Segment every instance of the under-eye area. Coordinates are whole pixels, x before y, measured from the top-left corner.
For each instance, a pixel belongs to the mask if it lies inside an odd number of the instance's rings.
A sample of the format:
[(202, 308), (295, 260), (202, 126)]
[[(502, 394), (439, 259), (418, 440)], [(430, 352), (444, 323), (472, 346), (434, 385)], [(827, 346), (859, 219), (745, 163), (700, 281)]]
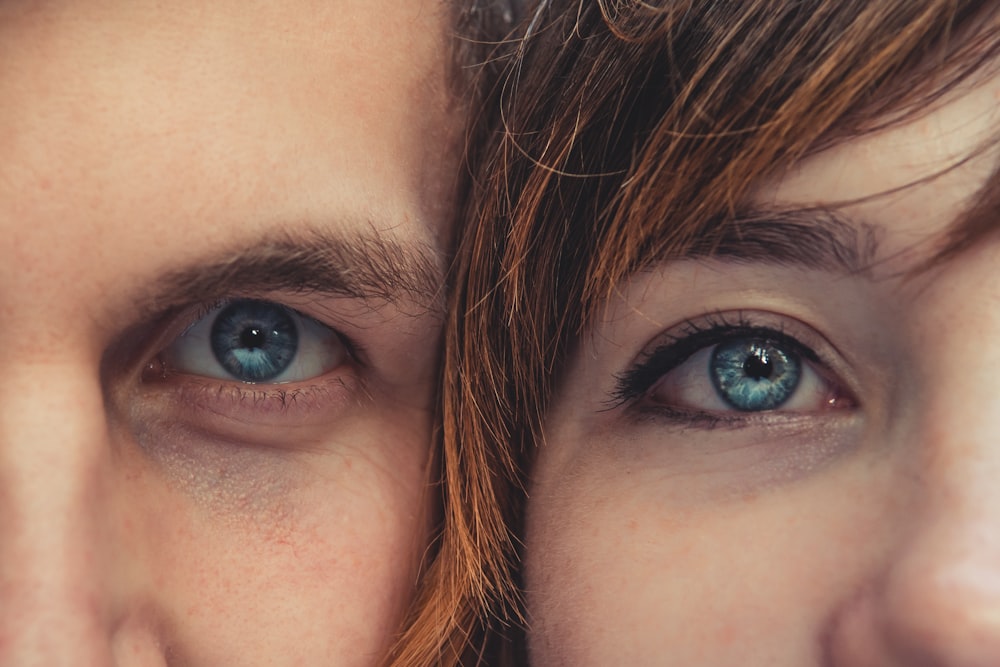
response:
[(613, 395), (615, 403), (645, 416), (659, 416), (676, 423), (691, 426), (741, 425), (781, 416), (796, 417), (855, 409), (857, 400), (836, 371), (838, 362), (831, 347), (820, 334), (801, 322), (772, 313), (749, 311), (710, 313), (690, 319), (664, 332), (651, 342), (632, 366), (619, 376)]

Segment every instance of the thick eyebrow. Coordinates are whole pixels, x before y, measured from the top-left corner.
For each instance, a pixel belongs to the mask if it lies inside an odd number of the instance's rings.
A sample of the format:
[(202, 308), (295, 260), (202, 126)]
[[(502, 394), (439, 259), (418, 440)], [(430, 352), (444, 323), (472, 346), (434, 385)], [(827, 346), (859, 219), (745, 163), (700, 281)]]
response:
[(864, 273), (871, 268), (878, 253), (877, 226), (858, 220), (852, 220), (841, 211), (818, 207), (794, 209), (749, 209), (713, 224), (715, 233), (699, 239), (683, 254), (684, 258), (720, 257), (746, 263), (762, 263), (802, 267), (846, 274)]
[(335, 232), (312, 228), (307, 231), (283, 232), (225, 249), (158, 276), (150, 287), (133, 297), (134, 309), (147, 317), (178, 306), (240, 294), (276, 291), (313, 292), (367, 301), (397, 302), (407, 300), (434, 309), (440, 304), (443, 293), (443, 260), (435, 249), (415, 243), (407, 245), (375, 230)]

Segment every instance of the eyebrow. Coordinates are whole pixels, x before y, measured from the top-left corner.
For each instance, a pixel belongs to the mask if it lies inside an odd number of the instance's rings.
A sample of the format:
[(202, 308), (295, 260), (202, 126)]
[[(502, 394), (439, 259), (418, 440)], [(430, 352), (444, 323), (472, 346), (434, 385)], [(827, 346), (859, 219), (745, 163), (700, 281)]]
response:
[(443, 262), (438, 252), (430, 247), (416, 243), (404, 245), (389, 236), (374, 229), (342, 233), (315, 228), (305, 231), (286, 231), (226, 249), (176, 269), (172, 269), (154, 279), (151, 287), (142, 291), (133, 298), (133, 309), (148, 317), (178, 306), (241, 293), (272, 291), (313, 292), (367, 301), (383, 301), (393, 303), (408, 299), (431, 308), (440, 303), (443, 293)]
[(715, 233), (702, 235), (681, 256), (687, 259), (719, 257), (746, 263), (762, 263), (809, 268), (838, 273), (853, 274), (864, 273), (871, 268), (878, 253), (878, 235), (876, 226), (866, 222), (849, 218), (842, 211), (820, 207), (793, 209), (752, 209), (739, 212), (734, 216), (719, 219), (710, 225)]

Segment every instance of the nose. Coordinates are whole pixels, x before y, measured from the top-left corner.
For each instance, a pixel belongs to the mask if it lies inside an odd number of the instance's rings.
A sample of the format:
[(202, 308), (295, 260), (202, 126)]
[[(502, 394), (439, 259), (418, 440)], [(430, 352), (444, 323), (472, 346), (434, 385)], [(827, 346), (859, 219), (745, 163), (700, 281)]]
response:
[(967, 479), (965, 486), (955, 486), (925, 503), (906, 503), (917, 512), (904, 522), (915, 526), (888, 556), (888, 565), (875, 573), (837, 613), (830, 644), (831, 664), (840, 667), (881, 666), (948, 667), (994, 667), (1000, 664), (1000, 493), (996, 481)]
[[(913, 415), (892, 447), (897, 473), (893, 488), (897, 525), (886, 526), (887, 534), (896, 535), (882, 560), (834, 617), (828, 639), (829, 663), (836, 666), (895, 665), (934, 667), (994, 667), (1000, 664), (1000, 346), (1000, 310), (987, 307), (1000, 301), (981, 280), (979, 285), (963, 284), (964, 297), (947, 301), (956, 307), (940, 308), (942, 301), (931, 302), (924, 312), (935, 314), (936, 324), (922, 328), (913, 348), (929, 353), (915, 363), (907, 388), (901, 390), (911, 402), (907, 412)], [(953, 290), (938, 292), (945, 299), (954, 296)]]
[(37, 363), (20, 369), (8, 367), (7, 377), (0, 387), (0, 664), (7, 666), (38, 665), (165, 665), (155, 626), (136, 593), (142, 586), (142, 570), (128, 548), (128, 500), (119, 495), (116, 482), (116, 454), (112, 447), (101, 388), (96, 374), (80, 372), (70, 365)]

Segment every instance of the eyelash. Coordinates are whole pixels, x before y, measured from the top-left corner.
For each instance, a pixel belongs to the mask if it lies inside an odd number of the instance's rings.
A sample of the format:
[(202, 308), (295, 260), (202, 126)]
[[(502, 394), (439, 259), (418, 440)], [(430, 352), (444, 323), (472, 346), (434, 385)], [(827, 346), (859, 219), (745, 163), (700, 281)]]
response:
[[(830, 366), (812, 348), (787, 332), (782, 322), (777, 326), (761, 325), (741, 310), (735, 313), (712, 313), (696, 319), (686, 320), (672, 332), (666, 334), (667, 340), (640, 358), (633, 367), (617, 377), (616, 386), (611, 395), (610, 407), (614, 409), (624, 405), (644, 415), (660, 416), (677, 423), (700, 428), (713, 428), (717, 426), (739, 427), (751, 421), (773, 418), (781, 411), (742, 412), (738, 411), (714, 412), (685, 407), (660, 404), (651, 405), (644, 400), (662, 379), (701, 351), (738, 339), (753, 339), (773, 344), (797, 355), (805, 362), (815, 367), (820, 376), (845, 394), (843, 383), (831, 378)], [(785, 412), (781, 417), (787, 419), (792, 416)]]
[[(179, 401), (195, 410), (213, 412), (225, 411), (227, 407), (241, 412), (250, 412), (259, 417), (265, 418), (269, 415), (283, 416), (296, 409), (309, 411), (321, 406), (325, 396), (330, 390), (330, 384), (335, 383), (346, 388), (347, 384), (342, 378), (314, 381), (310, 385), (290, 388), (284, 385), (244, 385), (234, 381), (229, 382), (193, 376), (188, 376), (186, 380), (171, 387)], [(167, 382), (186, 374), (169, 372), (150, 380), (144, 377), (144, 382)]]
[(252, 413), (256, 416), (281, 415), (293, 409), (313, 410), (328, 404), (331, 391), (347, 391), (347, 379), (341, 371), (330, 377), (331, 373), (299, 381), (283, 383), (260, 382), (251, 383), (190, 373), (171, 366), (165, 358), (167, 350), (210, 314), (234, 302), (249, 299), (270, 303), (292, 311), (332, 331), (345, 349), (346, 359), (338, 368), (357, 369), (363, 354), (361, 347), (336, 328), (319, 321), (277, 299), (246, 297), (241, 295), (219, 299), (185, 308), (169, 317), (170, 323), (160, 329), (156, 344), (150, 348), (152, 357), (145, 365), (141, 374), (142, 384), (168, 390), (179, 401), (197, 410), (217, 411), (236, 410), (241, 413)]

